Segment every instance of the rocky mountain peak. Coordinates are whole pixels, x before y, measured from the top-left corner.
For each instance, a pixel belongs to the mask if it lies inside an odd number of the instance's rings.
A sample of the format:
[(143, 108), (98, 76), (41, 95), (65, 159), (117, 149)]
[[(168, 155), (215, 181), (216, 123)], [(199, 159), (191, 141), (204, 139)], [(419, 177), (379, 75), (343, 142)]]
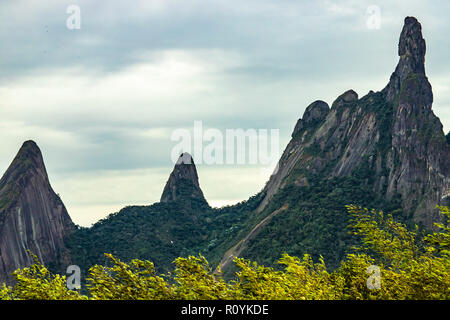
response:
[(46, 182), (49, 182), (41, 151), (37, 145), (34, 141), (29, 140), (29, 141), (24, 142), (22, 146), (0, 182), (0, 186), (3, 186), (9, 182), (17, 182), (21, 176), (33, 174), (38, 176)]
[(178, 159), (176, 164), (178, 165), (185, 164), (194, 164), (194, 168), (195, 166), (194, 161), (192, 156), (189, 153), (185, 152), (183, 153), (182, 153)]
[[(262, 211), (267, 205), (272, 197), (286, 186), (308, 186), (308, 180), (323, 181), (337, 177), (352, 177), (370, 187), (375, 197), (382, 196), (386, 202), (398, 199), (404, 213), (413, 218), (414, 222), (421, 223), (430, 230), (440, 218), (435, 206), (441, 204), (446, 192), (446, 186), (450, 185), (450, 151), (439, 118), (434, 115), (432, 108), (433, 97), (432, 88), (425, 74), (425, 41), (422, 36), (421, 26), (415, 17), (406, 17), (400, 36), (398, 49), (399, 61), (388, 85), (380, 92), (371, 92), (360, 99), (354, 90), (347, 90), (334, 101), (329, 111), (324, 103), (315, 102), (308, 107), (302, 119), (297, 122), (292, 139), (287, 146), (279, 162), (279, 171), (270, 178), (263, 191), (265, 196), (257, 210)], [(361, 175), (370, 173), (371, 179), (361, 181)], [(318, 120), (307, 126), (307, 121)]]
[(195, 164), (193, 158), (189, 153), (185, 152), (180, 155), (166, 184), (161, 197), (161, 202), (185, 201), (196, 200), (206, 204), (206, 201), (202, 191), (200, 188), (198, 176)]
[(35, 156), (33, 157), (38, 157), (42, 158), (42, 155), (40, 150), (37, 144), (32, 140), (27, 140), (29, 141), (25, 141), (20, 149), (19, 148), (18, 156), (24, 156), (29, 155), (30, 157)]
[(406, 17), (403, 29), (400, 36), (399, 42), (398, 53), (400, 57), (399, 65), (403, 66), (404, 69), (398, 71), (400, 72), (407, 68), (409, 69), (409, 72), (420, 73), (425, 74), (425, 66), (424, 68), (426, 48), (425, 41), (422, 36), (421, 25), (416, 18), (412, 17)]
[(23, 145), (0, 181), (0, 281), (11, 281), (10, 274), (18, 268), (29, 266), (33, 261), (28, 250), (37, 256), (40, 261), (45, 264), (59, 260), (59, 262), (68, 261), (69, 257), (65, 254), (64, 238), (74, 230), (74, 225), (69, 216), (65, 207), (60, 198), (53, 190), (49, 182), (40, 148), (32, 141), (27, 141)]
[(333, 102), (332, 107), (333, 109), (338, 108), (347, 104), (358, 101), (358, 95), (355, 91), (350, 89), (351, 90), (348, 90), (342, 94)]
[(425, 76), (425, 60), (426, 46), (425, 41), (422, 35), (422, 29), (421, 25), (415, 17), (405, 17), (404, 24), (399, 40), (398, 49), (399, 61), (393, 74), (391, 75), (390, 82), (384, 90), (387, 94), (387, 99), (392, 102), (400, 92), (402, 87), (409, 78), (413, 77), (423, 79), (424, 82), (428, 82)]
[(328, 113), (330, 109), (327, 103), (321, 100), (317, 100), (309, 105), (306, 109), (303, 116), (303, 120), (308, 123), (309, 122), (320, 120), (324, 119)]
[(299, 119), (293, 131), (292, 136), (293, 137), (307, 126), (308, 126), (317, 122), (317, 123), (325, 119), (330, 110), (329, 105), (325, 102), (321, 100), (317, 100), (310, 104), (306, 109), (301, 119)]

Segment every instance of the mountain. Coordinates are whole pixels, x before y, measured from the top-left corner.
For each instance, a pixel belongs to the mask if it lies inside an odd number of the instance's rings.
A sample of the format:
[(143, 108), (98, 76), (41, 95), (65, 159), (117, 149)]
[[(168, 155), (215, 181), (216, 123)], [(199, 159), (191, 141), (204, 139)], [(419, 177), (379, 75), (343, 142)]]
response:
[(273, 263), (275, 257), (283, 252), (299, 255), (309, 253), (318, 258), (320, 253), (330, 265), (337, 265), (353, 241), (346, 233), (347, 217), (344, 205), (355, 204), (392, 212), (396, 218), (409, 224), (417, 223), (429, 231), (440, 218), (436, 205), (446, 203), (450, 179), (450, 149), (440, 121), (432, 111), (433, 94), (431, 86), (425, 74), (425, 59), (426, 45), (422, 35), (420, 23), (413, 17), (406, 17), (400, 37), (398, 49), (399, 61), (386, 87), (379, 92), (371, 91), (360, 99), (355, 91), (349, 90), (340, 95), (330, 106), (322, 101), (316, 101), (307, 107), (303, 116), (297, 123), (292, 134), (292, 138), (279, 161), (279, 169), (270, 179), (262, 191), (263, 199), (255, 212), (260, 217), (222, 258), (221, 266), (226, 267), (233, 256), (243, 256), (267, 264)]
[[(345, 92), (334, 101), (331, 108), (324, 101), (317, 101), (308, 106), (302, 119), (298, 120), (290, 142), (281, 158), (277, 174), (271, 177), (264, 191), (266, 195), (258, 210), (263, 210), (274, 195), (292, 179), (294, 170), (302, 168), (312, 173), (321, 173), (324, 178), (341, 177), (351, 175), (358, 166), (366, 166), (368, 170), (372, 170), (372, 191), (391, 199), (397, 195), (401, 197), (403, 210), (412, 215), (415, 222), (431, 228), (438, 218), (435, 206), (439, 203), (449, 183), (450, 157), (449, 148), (440, 122), (431, 109), (433, 98), (431, 86), (425, 74), (425, 41), (422, 36), (420, 23), (414, 17), (407, 17), (400, 37), (398, 53), (400, 57), (398, 64), (387, 86), (380, 92), (372, 92), (359, 99), (357, 93), (352, 90)], [(308, 184), (307, 174), (298, 174), (295, 178), (294, 184)]]
[(207, 203), (204, 197), (202, 190), (200, 189), (196, 167), (192, 156), (188, 153), (182, 153), (180, 156), (165, 186), (160, 202), (165, 203), (176, 201), (185, 203), (189, 203), (192, 201), (197, 201), (207, 205)]
[(111, 253), (123, 260), (128, 261), (132, 259), (147, 259), (153, 261), (158, 272), (166, 272), (172, 270), (173, 266), (172, 262), (178, 257), (202, 253), (217, 264), (225, 251), (229, 248), (229, 243), (238, 237), (241, 227), (260, 202), (260, 197), (256, 196), (237, 205), (219, 209), (210, 207), (206, 201), (201, 190), (194, 161), (189, 154), (183, 153), (175, 165), (163, 190), (160, 202), (147, 206), (129, 206), (99, 221), (89, 228), (80, 227), (67, 239), (66, 244), (70, 251), (72, 262), (80, 266), (82, 272), (86, 272), (91, 265), (107, 263), (103, 253)]
[(64, 239), (76, 229), (69, 216), (63, 203), (59, 196), (52, 190), (40, 150), (34, 141), (26, 141), (0, 181), (0, 282), (11, 280), (10, 274), (18, 268), (29, 266), (33, 261), (28, 250), (35, 255), (45, 264), (52, 263), (56, 261), (68, 261), (68, 256), (64, 244)]
[(233, 268), (230, 262), (237, 256), (247, 258), (265, 265), (273, 265), (283, 252), (298, 256), (309, 253), (315, 261), (322, 256), (330, 270), (337, 267), (356, 241), (348, 232), (349, 217), (345, 205), (354, 204), (391, 213), (395, 219), (410, 226), (417, 224), (425, 231), (430, 231), (441, 218), (435, 206), (448, 204), (450, 196), (450, 138), (444, 134), (441, 122), (434, 114), (432, 108), (433, 99), (432, 88), (425, 74), (425, 60), (426, 46), (419, 21), (412, 17), (407, 17), (400, 35), (398, 50), (399, 61), (385, 88), (377, 92), (372, 91), (361, 97), (351, 89), (340, 95), (331, 105), (319, 100), (310, 104), (295, 125), (291, 138), (278, 164), (278, 168), (261, 191), (246, 201), (218, 209), (209, 206), (201, 189), (194, 159), (187, 153), (181, 154), (170, 175), (162, 193), (160, 202), (147, 206), (129, 206), (101, 220), (89, 228), (73, 227), (61, 201), (51, 190), (40, 153), (34, 143), (26, 142), (0, 183), (0, 225), (2, 268), (0, 274), (31, 262), (25, 252), (25, 248), (37, 253), (44, 261), (67, 256), (59, 253), (68, 250), (73, 264), (79, 265), (84, 273), (94, 264), (106, 264), (104, 253), (111, 253), (125, 261), (135, 258), (152, 260), (160, 273), (173, 270), (172, 260), (180, 256), (203, 254), (215, 267), (220, 266), (227, 276), (232, 276)]
[(349, 217), (345, 205), (355, 204), (392, 213), (396, 219), (411, 225), (416, 224), (429, 231), (440, 218), (435, 206), (448, 200), (450, 148), (440, 122), (432, 110), (432, 89), (425, 73), (425, 41), (422, 36), (420, 23), (414, 17), (407, 17), (400, 37), (398, 50), (399, 62), (385, 88), (378, 92), (372, 91), (360, 98), (354, 90), (345, 91), (329, 106), (325, 101), (316, 101), (310, 104), (295, 125), (291, 139), (279, 162), (277, 171), (269, 180), (261, 192), (243, 203), (218, 209), (209, 207), (200, 188), (196, 169), (191, 155), (182, 154), (168, 180), (159, 203), (149, 206), (127, 207), (89, 228), (82, 228), (71, 237), (69, 246), (75, 259), (87, 267), (95, 263), (103, 262), (103, 252), (110, 252), (125, 260), (134, 258), (151, 259), (160, 270), (169, 271), (172, 266), (170, 262), (177, 257), (201, 253), (215, 265), (232, 274), (231, 261), (237, 255), (270, 266), (285, 252), (299, 257), (308, 252), (316, 261), (322, 255), (330, 268), (337, 267), (356, 240), (348, 232)]
[(211, 221), (211, 214), (212, 210), (205, 199), (199, 184), (198, 175), (194, 161), (189, 153), (184, 153), (180, 156), (171, 173), (162, 193), (161, 201), (150, 206), (130, 206), (123, 209), (94, 224), (91, 228), (80, 228), (68, 239), (67, 244), (71, 251), (71, 256), (74, 263), (84, 267), (84, 271), (93, 264), (104, 263), (104, 253), (106, 252), (114, 254), (123, 259), (128, 260), (135, 258), (150, 259), (155, 262), (157, 269), (161, 271), (166, 271), (170, 269), (173, 260), (180, 256), (197, 253), (202, 250), (204, 244), (208, 237), (208, 226)]

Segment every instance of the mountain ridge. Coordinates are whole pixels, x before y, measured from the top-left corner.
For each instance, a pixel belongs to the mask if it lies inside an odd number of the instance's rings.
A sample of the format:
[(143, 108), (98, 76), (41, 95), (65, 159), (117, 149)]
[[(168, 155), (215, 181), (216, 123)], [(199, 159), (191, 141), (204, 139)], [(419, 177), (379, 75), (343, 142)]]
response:
[[(426, 45), (421, 33), (422, 27), (415, 17), (406, 17), (399, 39), (399, 61), (387, 84), (381, 91), (369, 93), (361, 97), (351, 89), (338, 96), (330, 106), (320, 99), (310, 104), (295, 125), (289, 142), (279, 160), (277, 172), (270, 177), (262, 191), (239, 204), (218, 209), (209, 206), (200, 187), (198, 174), (192, 156), (186, 153), (181, 154), (168, 179), (161, 196), (161, 201), (149, 206), (128, 206), (87, 228), (73, 227), (62, 202), (51, 189), (40, 152), (35, 144), (27, 142), (9, 168), (0, 182), (0, 218), (17, 217), (17, 207), (26, 208), (27, 201), (16, 194), (34, 194), (20, 181), (37, 180), (36, 189), (47, 190), (47, 204), (31, 201), (45, 213), (56, 212), (59, 219), (57, 239), (44, 260), (58, 259), (58, 248), (69, 250), (71, 261), (86, 270), (94, 264), (104, 262), (103, 252), (112, 253), (124, 261), (135, 258), (152, 260), (159, 271), (171, 271), (173, 258), (202, 253), (216, 266), (228, 266), (233, 256), (248, 258), (263, 264), (272, 265), (284, 252), (298, 256), (308, 253), (315, 259), (323, 256), (331, 268), (336, 267), (344, 256), (349, 253), (354, 240), (347, 232), (348, 215), (344, 205), (355, 204), (390, 212), (398, 219), (431, 230), (440, 217), (434, 206), (444, 203), (448, 197), (450, 178), (450, 145), (439, 119), (432, 110), (433, 97), (432, 88), (425, 73), (425, 59)], [(13, 219), (9, 222), (16, 232), (6, 235), (0, 231), (0, 244), (3, 253), (13, 248), (22, 253), (16, 244), (25, 243), (33, 249), (33, 227), (29, 228), (25, 239)], [(12, 202), (5, 186), (16, 186), (16, 180), (19, 186)], [(9, 267), (28, 264), (29, 260), (16, 258)], [(24, 179), (20, 171), (32, 172), (30, 178)], [(33, 216), (27, 208), (29, 213), (28, 226)]]
[[(278, 172), (270, 178), (264, 190), (266, 195), (257, 211), (262, 211), (273, 196), (286, 183), (285, 179), (303, 157), (305, 168), (318, 172), (331, 161), (337, 161), (328, 176), (346, 176), (361, 163), (362, 155), (368, 155), (376, 160), (377, 174), (384, 170), (389, 170), (388, 174), (382, 175), (377, 183), (374, 191), (385, 192), (387, 197), (391, 199), (398, 191), (405, 200), (404, 210), (414, 209), (415, 221), (423, 223), (430, 229), (438, 217), (434, 207), (439, 203), (446, 187), (449, 183), (449, 160), (450, 154), (440, 122), (431, 109), (433, 99), (431, 87), (425, 75), (425, 41), (422, 36), (420, 23), (413, 17), (406, 17), (399, 41), (399, 61), (386, 87), (380, 92), (376, 93), (372, 91), (360, 99), (355, 91), (349, 90), (338, 97), (329, 109), (325, 102), (315, 101), (307, 108), (302, 119), (298, 120), (291, 139), (280, 160)], [(435, 172), (430, 174), (430, 180), (437, 180), (426, 189), (439, 189), (433, 194), (429, 193), (421, 194), (422, 202), (416, 205), (409, 195), (414, 188), (410, 180), (418, 179), (426, 185), (427, 173), (432, 167)], [(308, 162), (305, 150), (313, 145), (322, 153), (321, 157), (316, 156), (312, 164)], [(416, 153), (427, 164), (421, 166), (412, 158), (403, 156), (412, 149), (420, 152)], [(435, 140), (425, 138), (421, 140), (414, 133), (428, 131), (436, 135)], [(310, 121), (311, 110), (317, 113), (315, 122)], [(383, 139), (385, 140), (384, 150), (376, 150)], [(393, 163), (395, 158), (400, 158), (400, 167)], [(432, 211), (437, 215), (430, 217), (425, 215)], [(388, 184), (387, 191), (382, 191), (384, 183)], [(386, 131), (392, 132), (392, 137), (386, 136)], [(419, 173), (412, 171), (421, 169)], [(381, 152), (387, 152), (386, 157)], [(305, 181), (305, 176), (299, 179)]]
[[(331, 268), (336, 267), (349, 250), (354, 240), (347, 234), (348, 216), (344, 205), (353, 203), (390, 212), (397, 218), (410, 224), (418, 223), (428, 229), (440, 219), (433, 207), (441, 202), (448, 179), (449, 148), (439, 120), (431, 110), (432, 98), (431, 86), (425, 74), (425, 42), (421, 34), (421, 27), (416, 18), (407, 17), (399, 39), (399, 61), (385, 88), (378, 92), (372, 91), (360, 98), (354, 90), (348, 90), (335, 99), (331, 106), (319, 100), (310, 104), (295, 125), (291, 139), (279, 162), (279, 169), (269, 180), (263, 190), (249, 200), (237, 205), (218, 209), (202, 206), (193, 209), (190, 205), (192, 192), (187, 192), (183, 201), (176, 201), (172, 186), (180, 190), (178, 175), (187, 177), (196, 190), (200, 190), (195, 164), (182, 174), (176, 164), (160, 198), (165, 202), (147, 207), (123, 209), (120, 213), (98, 226), (95, 232), (87, 233), (86, 239), (95, 240), (100, 233), (104, 233), (103, 248), (108, 249), (109, 236), (132, 232), (127, 217), (133, 216), (142, 228), (144, 219), (153, 225), (140, 235), (127, 239), (129, 246), (140, 248), (139, 241), (158, 241), (140, 257), (147, 258), (170, 271), (169, 260), (175, 257), (201, 253), (211, 260), (214, 266), (226, 265), (235, 254), (270, 266), (284, 252), (299, 256), (309, 252), (315, 260), (322, 254)], [(126, 251), (127, 245), (117, 255), (125, 259), (132, 258)], [(168, 221), (176, 221), (177, 226), (168, 225)], [(165, 250), (171, 251), (170, 255), (160, 255)], [(204, 204), (203, 197), (193, 196)], [(170, 239), (179, 245), (174, 247)], [(182, 207), (172, 208), (175, 204)]]

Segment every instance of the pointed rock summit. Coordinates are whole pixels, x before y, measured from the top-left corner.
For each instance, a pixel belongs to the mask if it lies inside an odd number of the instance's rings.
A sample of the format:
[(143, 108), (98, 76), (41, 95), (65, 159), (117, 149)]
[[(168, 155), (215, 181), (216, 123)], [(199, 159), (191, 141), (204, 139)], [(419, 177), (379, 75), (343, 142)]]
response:
[(166, 184), (160, 201), (164, 203), (177, 201), (178, 202), (186, 202), (197, 201), (201, 204), (207, 204), (202, 191), (199, 185), (197, 170), (192, 156), (188, 153), (183, 153), (179, 157), (171, 174)]
[(48, 178), (42, 155), (40, 149), (34, 141), (25, 141), (7, 171), (2, 178), (0, 184), (1, 186), (6, 185), (10, 183), (14, 183), (25, 176), (33, 174), (48, 183)]
[(420, 73), (425, 74), (425, 69), (424, 65), (425, 61), (426, 46), (425, 41), (422, 36), (422, 30), (421, 25), (415, 17), (405, 17), (404, 26), (401, 33), (399, 41), (398, 53), (400, 57), (399, 65), (396, 71), (397, 71), (401, 74), (404, 69), (409, 68), (408, 72)]
[(74, 225), (69, 216), (64, 205), (59, 197), (53, 190), (50, 184), (40, 149), (34, 141), (27, 141), (23, 145), (0, 181), (0, 281), (10, 282), (10, 274), (18, 268), (29, 266), (33, 261), (28, 251), (36, 255), (42, 263), (46, 264), (52, 262), (65, 260), (64, 238), (74, 230)]
[(292, 136), (293, 137), (298, 133), (302, 131), (305, 127), (313, 125), (325, 119), (330, 110), (330, 108), (326, 102), (318, 100), (309, 105), (306, 109), (304, 113), (303, 118), (299, 119), (293, 131)]
[[(387, 92), (387, 100), (392, 101), (401, 91), (402, 87), (408, 78), (414, 76), (426, 79), (425, 74), (425, 62), (426, 46), (425, 41), (422, 35), (422, 29), (421, 25), (415, 17), (406, 17), (399, 41), (398, 48), (399, 61), (395, 70), (391, 76), (388, 86), (383, 90)], [(431, 87), (430, 85), (429, 93), (432, 98), (431, 91)]]

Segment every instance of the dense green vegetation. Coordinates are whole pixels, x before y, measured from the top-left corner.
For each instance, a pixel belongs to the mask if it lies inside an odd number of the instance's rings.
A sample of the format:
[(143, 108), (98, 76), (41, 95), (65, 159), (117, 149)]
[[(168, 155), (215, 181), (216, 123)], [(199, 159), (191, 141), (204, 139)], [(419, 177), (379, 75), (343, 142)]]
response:
[[(332, 108), (336, 108), (337, 119), (334, 127), (330, 129), (323, 145), (311, 140), (314, 131), (324, 120), (318, 120), (304, 125), (294, 137), (294, 141), (302, 139), (302, 143), (312, 142), (305, 149), (302, 157), (287, 177), (284, 185), (269, 202), (262, 212), (255, 210), (264, 196), (262, 192), (240, 204), (219, 209), (210, 208), (201, 198), (192, 197), (194, 187), (187, 185), (177, 189), (177, 202), (159, 203), (149, 206), (130, 206), (100, 221), (90, 228), (79, 228), (67, 241), (73, 263), (79, 265), (85, 273), (92, 265), (108, 263), (103, 254), (107, 251), (125, 262), (133, 259), (152, 260), (157, 272), (172, 272), (175, 266), (172, 262), (178, 257), (201, 254), (215, 267), (220, 263), (225, 253), (248, 235), (264, 219), (280, 208), (285, 208), (274, 216), (248, 240), (242, 248), (241, 257), (272, 267), (277, 267), (277, 261), (284, 252), (297, 257), (308, 253), (316, 264), (322, 255), (331, 271), (338, 268), (357, 240), (354, 235), (348, 235), (349, 217), (346, 213), (345, 205), (351, 203), (392, 213), (395, 219), (411, 227), (412, 221), (411, 212), (403, 212), (401, 196), (393, 194), (387, 197), (387, 183), (390, 172), (385, 155), (392, 149), (392, 127), (397, 101), (387, 102), (384, 94), (371, 92), (357, 101), (335, 103)], [(350, 131), (343, 135), (349, 122), (342, 119), (358, 109), (375, 116), (379, 134), (371, 154), (361, 155), (358, 166), (344, 176), (336, 177), (333, 173), (338, 162), (345, 156), (344, 151), (348, 146), (349, 139), (358, 127), (357, 123), (353, 124)], [(236, 268), (224, 270), (225, 279), (231, 277)], [(393, 165), (397, 167), (399, 159), (394, 152)], [(368, 117), (359, 117), (354, 121), (363, 121)], [(315, 168), (314, 161), (322, 164)]]
[[(413, 220), (403, 212), (400, 195), (394, 195), (389, 199), (385, 196), (387, 185), (377, 186), (376, 184), (382, 176), (387, 177), (389, 173), (384, 156), (391, 148), (391, 133), (393, 104), (387, 103), (382, 93), (370, 93), (358, 101), (336, 106), (339, 120), (346, 108), (352, 109), (360, 107), (364, 110), (375, 114), (380, 127), (380, 135), (373, 154), (362, 156), (360, 163), (348, 176), (334, 177), (332, 173), (339, 158), (329, 159), (327, 153), (332, 148), (346, 149), (347, 141), (342, 142), (342, 146), (325, 146), (324, 150), (316, 143), (305, 149), (304, 160), (300, 160), (288, 178), (286, 184), (271, 200), (267, 208), (260, 215), (265, 216), (287, 204), (286, 210), (272, 218), (270, 222), (255, 236), (249, 242), (246, 249), (242, 252), (242, 256), (265, 265), (274, 265), (279, 256), (284, 252), (297, 256), (301, 256), (306, 253), (310, 254), (313, 261), (318, 261), (320, 256), (324, 257), (330, 269), (337, 268), (355, 243), (355, 237), (348, 234), (347, 227), (349, 220), (345, 207), (348, 203), (374, 208), (392, 213), (396, 219), (411, 226)], [(326, 165), (318, 170), (305, 170), (310, 166), (308, 158), (323, 159)], [(376, 161), (381, 156), (381, 170), (377, 170)], [(300, 177), (307, 183), (300, 184), (296, 183)], [(243, 228), (247, 232), (251, 229), (248, 226)], [(339, 126), (333, 130), (340, 130)]]
[[(80, 266), (82, 270), (86, 271), (95, 264), (107, 263), (103, 253), (108, 252), (123, 260), (128, 261), (132, 259), (148, 259), (154, 262), (156, 270), (160, 272), (173, 271), (173, 260), (181, 256), (195, 255), (201, 253), (216, 264), (220, 261), (221, 255), (227, 249), (227, 242), (236, 237), (244, 221), (260, 201), (259, 196), (255, 196), (246, 201), (239, 204), (218, 209), (211, 208), (200, 201), (192, 200), (189, 207), (183, 202), (157, 203), (151, 206), (130, 206), (99, 221), (90, 228), (78, 227), (77, 231), (68, 239), (66, 244), (71, 253), (72, 263)], [(54, 271), (63, 271), (55, 266)]]
[[(309, 253), (314, 261), (318, 261), (320, 254), (325, 258), (330, 268), (337, 268), (356, 240), (347, 233), (348, 217), (346, 213), (345, 204), (352, 203), (391, 212), (399, 219), (408, 220), (402, 214), (400, 197), (393, 197), (389, 200), (384, 197), (386, 185), (379, 192), (375, 192), (375, 182), (378, 175), (389, 175), (383, 160), (381, 173), (376, 173), (375, 164), (378, 156), (386, 153), (391, 147), (390, 131), (393, 109), (392, 104), (386, 103), (382, 93), (370, 93), (358, 102), (345, 103), (338, 111), (340, 117), (346, 108), (357, 108), (359, 103), (367, 111), (377, 114), (382, 130), (376, 149), (376, 154), (364, 156), (360, 165), (349, 176), (329, 178), (336, 164), (336, 159), (326, 159), (326, 152), (316, 143), (305, 149), (305, 154), (315, 159), (325, 159), (326, 166), (318, 171), (305, 170), (305, 162), (300, 161), (288, 178), (286, 185), (270, 201), (267, 207), (261, 212), (254, 211), (263, 197), (262, 192), (238, 205), (217, 209), (212, 209), (200, 200), (191, 199), (192, 190), (188, 188), (178, 188), (186, 194), (178, 196), (183, 201), (168, 203), (158, 203), (151, 206), (128, 207), (95, 224), (92, 228), (81, 228), (69, 239), (68, 244), (74, 263), (86, 270), (92, 265), (106, 262), (103, 252), (108, 252), (125, 261), (135, 258), (140, 259), (148, 259), (154, 262), (156, 270), (160, 272), (172, 271), (174, 266), (171, 262), (177, 257), (200, 254), (204, 255), (214, 267), (218, 265), (225, 253), (247, 235), (263, 219), (287, 203), (289, 208), (274, 217), (257, 233), (251, 238), (241, 254), (244, 257), (269, 266), (274, 266), (283, 252), (298, 256)], [(314, 122), (301, 130), (300, 134), (306, 130), (311, 131), (319, 124)], [(304, 177), (308, 184), (300, 186), (294, 182), (300, 177)], [(227, 278), (235, 269), (225, 270)]]
[(284, 253), (277, 263), (283, 267), (280, 271), (239, 257), (234, 260), (237, 270), (234, 280), (227, 281), (218, 273), (214, 273), (207, 260), (201, 255), (175, 259), (175, 273), (168, 275), (158, 274), (152, 262), (134, 259), (128, 264), (107, 253), (110, 266), (95, 265), (90, 269), (87, 281), (88, 295), (83, 295), (78, 291), (66, 289), (66, 277), (52, 274), (38, 262), (28, 268), (20, 269), (15, 272), (16, 283), (14, 287), (0, 286), (0, 299), (100, 299), (104, 300), (135, 299), (268, 299), (418, 299), (450, 299), (450, 210), (444, 206), (440, 208), (446, 223), (436, 225), (439, 231), (426, 236), (421, 242), (417, 228), (410, 232), (405, 225), (395, 221), (392, 215), (387, 215), (380, 211), (364, 209), (356, 206), (347, 206), (348, 210), (352, 217), (350, 224), (351, 233), (361, 239), (354, 248), (354, 252), (347, 255), (336, 270), (329, 271), (323, 257), (316, 264), (307, 253), (301, 259)]
[(355, 238), (348, 234), (347, 226), (349, 222), (349, 218), (345, 211), (345, 203), (352, 203), (360, 204), (367, 203), (373, 207), (393, 212), (401, 220), (401, 207), (398, 198), (388, 202), (380, 197), (376, 197), (370, 190), (370, 185), (358, 183), (359, 179), (347, 177), (342, 177), (323, 181), (309, 181), (309, 187), (302, 187), (291, 185), (278, 194), (273, 200), (269, 211), (276, 207), (280, 207), (285, 203), (289, 204), (289, 208), (274, 217), (249, 243), (247, 249), (241, 254), (245, 257), (266, 265), (272, 265), (283, 252), (298, 256), (309, 253), (314, 261), (318, 261), (319, 257), (323, 256), (331, 268), (336, 268), (355, 242)]
[[(278, 193), (265, 210), (259, 214), (254, 212), (262, 197), (258, 195), (238, 205), (215, 209), (207, 207), (198, 207), (194, 210), (187, 208), (181, 203), (158, 203), (151, 206), (139, 206), (127, 207), (99, 222), (90, 228), (79, 228), (70, 238), (67, 243), (72, 255), (72, 263), (79, 265), (86, 272), (92, 265), (106, 263), (103, 253), (108, 252), (125, 261), (129, 261), (134, 258), (154, 261), (156, 269), (160, 272), (174, 271), (172, 262), (176, 257), (200, 254), (204, 255), (214, 267), (218, 265), (225, 252), (247, 235), (254, 226), (266, 215), (288, 203), (289, 208), (272, 219), (249, 243), (241, 256), (269, 266), (274, 266), (283, 252), (298, 256), (309, 253), (315, 262), (321, 255), (326, 259), (330, 268), (336, 268), (348, 252), (355, 239), (347, 233), (348, 218), (345, 208), (346, 203), (367, 204), (372, 207), (392, 212), (401, 220), (401, 206), (399, 197), (389, 201), (377, 196), (371, 191), (372, 185), (366, 182), (365, 173), (370, 177), (370, 172), (362, 168), (360, 173), (353, 176), (321, 180), (313, 176), (309, 177), (309, 186), (298, 186), (291, 184)], [(228, 278), (233, 269), (225, 274)]]

